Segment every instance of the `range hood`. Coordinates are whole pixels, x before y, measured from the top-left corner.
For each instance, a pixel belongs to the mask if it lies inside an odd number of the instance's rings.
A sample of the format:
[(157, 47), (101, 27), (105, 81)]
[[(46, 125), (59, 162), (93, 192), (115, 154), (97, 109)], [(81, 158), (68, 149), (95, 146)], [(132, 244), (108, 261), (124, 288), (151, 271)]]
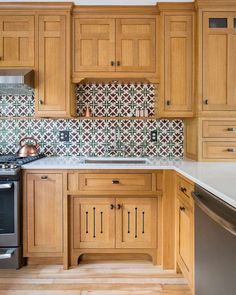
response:
[(32, 88), (34, 88), (34, 70), (30, 69), (0, 69), (0, 85), (3, 84), (16, 84), (29, 87)]

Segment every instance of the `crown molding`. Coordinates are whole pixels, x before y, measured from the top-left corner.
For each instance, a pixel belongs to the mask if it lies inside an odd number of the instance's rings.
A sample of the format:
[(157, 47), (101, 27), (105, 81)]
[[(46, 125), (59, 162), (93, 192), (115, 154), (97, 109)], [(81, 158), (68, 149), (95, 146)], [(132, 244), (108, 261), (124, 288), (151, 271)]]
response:
[(72, 2), (0, 2), (0, 9), (3, 10), (57, 10), (70, 11), (73, 9), (74, 3)]
[(215, 8), (232, 7), (236, 7), (236, 1), (234, 0), (195, 0), (195, 4), (196, 8), (200, 9), (209, 8)]
[(85, 6), (75, 5), (73, 9), (73, 13), (76, 14), (123, 14), (130, 15), (134, 14), (147, 15), (157, 15), (159, 11), (158, 12), (158, 7), (154, 5), (155, 6), (112, 6), (106, 5), (102, 6)]

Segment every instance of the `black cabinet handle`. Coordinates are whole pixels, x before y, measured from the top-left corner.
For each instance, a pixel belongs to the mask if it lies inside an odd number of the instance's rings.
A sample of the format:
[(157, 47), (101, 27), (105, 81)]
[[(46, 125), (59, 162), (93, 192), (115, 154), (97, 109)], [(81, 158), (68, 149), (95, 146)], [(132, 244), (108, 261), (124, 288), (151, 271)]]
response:
[(208, 99), (205, 99), (204, 102), (205, 105), (208, 105)]
[(186, 193), (187, 189), (184, 187), (180, 187), (181, 192)]
[(120, 183), (119, 180), (112, 180), (112, 184), (119, 184)]
[(120, 66), (121, 64), (121, 62), (119, 61), (117, 61), (117, 66)]
[(118, 203), (117, 208), (118, 210), (122, 209), (123, 205), (119, 204)]
[(171, 101), (169, 100), (167, 100), (166, 103), (169, 107), (171, 105)]
[(181, 205), (180, 209), (181, 211), (185, 211), (185, 207), (182, 207)]
[(113, 61), (112, 60), (110, 64), (112, 65), (110, 66), (115, 66), (115, 62)]
[(115, 205), (111, 204), (110, 207), (111, 210), (115, 209)]
[(41, 179), (45, 180), (48, 179), (48, 176), (44, 175), (45, 176), (41, 176)]
[(226, 129), (228, 130), (227, 131), (231, 132), (236, 131), (236, 128), (230, 127)]
[(230, 152), (235, 152), (235, 148), (228, 148), (227, 151)]

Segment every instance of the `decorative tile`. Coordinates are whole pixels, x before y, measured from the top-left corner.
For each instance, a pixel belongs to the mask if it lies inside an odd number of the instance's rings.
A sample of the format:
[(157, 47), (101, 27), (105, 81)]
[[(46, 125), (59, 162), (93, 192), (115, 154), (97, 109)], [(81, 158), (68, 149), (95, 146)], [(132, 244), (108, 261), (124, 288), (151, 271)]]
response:
[[(25, 137), (34, 137), (38, 141), (40, 148), (40, 152), (50, 156), (54, 155), (65, 156), (143, 156), (166, 158), (174, 158), (178, 159), (183, 157), (184, 143), (184, 125), (182, 120), (169, 120), (165, 119), (157, 120), (152, 119), (142, 120), (98, 120), (58, 119), (38, 119), (30, 118), (14, 119), (14, 117), (32, 117), (34, 114), (34, 95), (18, 94), (13, 95), (5, 94), (0, 96), (0, 117), (9, 117), (0, 119), (0, 154), (9, 153), (16, 153), (19, 147), (19, 141)], [(93, 110), (94, 115), (99, 116), (128, 116), (133, 114), (136, 108), (147, 108), (150, 115), (154, 114), (154, 86), (146, 84), (115, 84), (111, 85), (107, 84), (89, 84), (85, 85), (78, 85), (77, 90), (77, 101), (78, 115), (81, 115), (88, 102)], [(69, 142), (59, 142), (59, 131), (66, 130), (70, 132)], [(151, 142), (150, 134), (152, 130), (157, 130), (158, 136), (158, 142)]]

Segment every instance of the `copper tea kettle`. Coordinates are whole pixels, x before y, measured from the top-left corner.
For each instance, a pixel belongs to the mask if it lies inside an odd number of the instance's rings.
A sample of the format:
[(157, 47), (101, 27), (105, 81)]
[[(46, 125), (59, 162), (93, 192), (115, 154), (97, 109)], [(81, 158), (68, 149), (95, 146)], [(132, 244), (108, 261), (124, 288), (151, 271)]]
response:
[[(23, 137), (25, 138), (21, 139), (19, 143), (20, 147), (17, 153), (19, 157), (36, 156), (39, 154), (39, 146), (37, 142), (37, 140), (32, 137)], [(27, 143), (23, 144), (23, 143), (28, 140), (28, 141), (32, 141), (35, 143), (33, 144), (29, 144)]]

